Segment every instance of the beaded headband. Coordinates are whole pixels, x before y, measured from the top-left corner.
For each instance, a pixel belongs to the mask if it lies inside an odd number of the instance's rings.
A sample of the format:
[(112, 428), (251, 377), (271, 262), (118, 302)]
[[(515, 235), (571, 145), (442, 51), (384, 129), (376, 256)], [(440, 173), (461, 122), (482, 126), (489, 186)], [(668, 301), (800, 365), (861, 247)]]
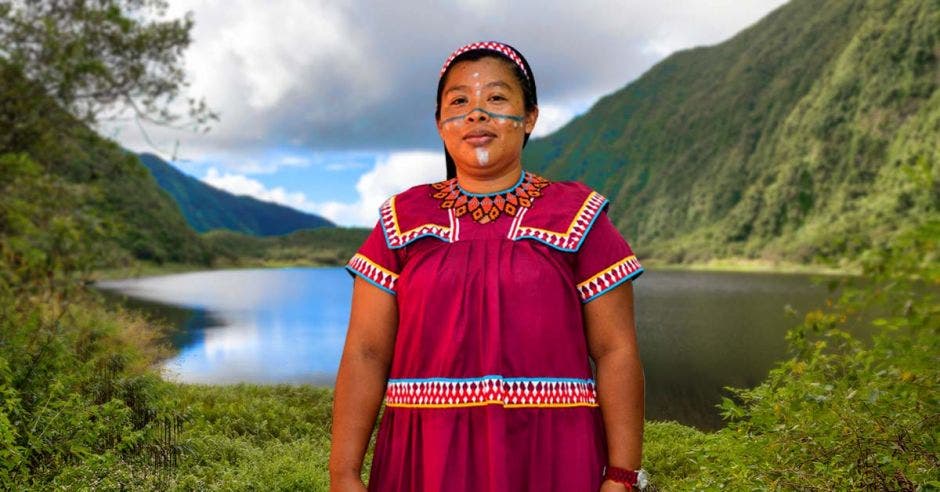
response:
[(445, 62), (439, 76), (443, 76), (449, 66), (456, 57), (468, 51), (475, 50), (486, 50), (495, 51), (507, 57), (517, 65), (525, 76), (527, 80), (530, 79), (528, 72), (525, 67), (523, 61), (513, 48), (505, 44), (495, 41), (489, 41), (485, 42), (476, 42), (465, 45), (453, 52)]

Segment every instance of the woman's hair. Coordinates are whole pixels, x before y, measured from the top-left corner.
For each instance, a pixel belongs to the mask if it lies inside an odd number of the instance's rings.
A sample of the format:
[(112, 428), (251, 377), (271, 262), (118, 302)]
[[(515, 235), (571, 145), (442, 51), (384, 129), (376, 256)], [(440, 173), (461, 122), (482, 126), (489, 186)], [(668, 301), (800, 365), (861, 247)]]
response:
[[(537, 107), (537, 93), (534, 75), (527, 61), (519, 51), (512, 47), (503, 43), (498, 44), (515, 52), (524, 67), (525, 71), (513, 60), (501, 51), (485, 48), (472, 49), (464, 51), (450, 60), (440, 76), (437, 91), (435, 119), (440, 120), (441, 99), (447, 76), (452, 68), (461, 61), (475, 61), (487, 57), (494, 57), (502, 60), (510, 66), (515, 77), (523, 90), (524, 107), (527, 114)], [(445, 156), (447, 172), (447, 180), (456, 176), (456, 168), (453, 159), (447, 150), (445, 145)], [(531, 134), (525, 133), (523, 147), (525, 146)]]

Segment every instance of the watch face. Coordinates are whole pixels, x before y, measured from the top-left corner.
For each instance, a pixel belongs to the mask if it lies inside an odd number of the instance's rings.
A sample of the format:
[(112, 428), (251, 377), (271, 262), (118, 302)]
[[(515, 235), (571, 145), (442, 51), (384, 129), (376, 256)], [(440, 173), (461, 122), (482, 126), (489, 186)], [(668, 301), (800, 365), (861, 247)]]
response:
[(649, 485), (649, 475), (644, 469), (638, 470), (636, 482), (638, 488), (641, 490), (645, 488)]

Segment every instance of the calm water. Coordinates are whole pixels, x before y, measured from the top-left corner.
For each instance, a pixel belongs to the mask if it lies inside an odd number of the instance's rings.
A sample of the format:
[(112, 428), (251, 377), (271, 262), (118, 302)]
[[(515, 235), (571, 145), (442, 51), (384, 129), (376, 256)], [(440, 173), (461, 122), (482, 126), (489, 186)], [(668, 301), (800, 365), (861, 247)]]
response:
[[(179, 381), (222, 384), (239, 382), (332, 384), (341, 354), (349, 313), (352, 279), (339, 267), (231, 270), (190, 273), (103, 282), (97, 285), (123, 302), (143, 309), (181, 328), (172, 339), (179, 353), (164, 364), (165, 376)], [(801, 314), (822, 304), (829, 291), (806, 275), (663, 271), (647, 271), (635, 281), (638, 338), (646, 376), (647, 419), (674, 420), (708, 430), (723, 425), (714, 406), (720, 401), (723, 386), (753, 386), (763, 379), (774, 362), (786, 357), (785, 331), (797, 323), (797, 318), (787, 317), (784, 306), (789, 305)]]

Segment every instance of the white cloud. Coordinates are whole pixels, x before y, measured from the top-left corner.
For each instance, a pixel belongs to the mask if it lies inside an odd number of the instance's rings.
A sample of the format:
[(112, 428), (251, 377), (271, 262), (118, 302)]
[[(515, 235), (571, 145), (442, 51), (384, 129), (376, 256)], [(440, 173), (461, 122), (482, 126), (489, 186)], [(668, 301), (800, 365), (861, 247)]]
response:
[[(679, 49), (721, 42), (760, 18), (786, 0), (712, 0), (707, 2), (614, 0), (584, 3), (553, 0), (506, 5), (492, 0), (475, 0), (471, 3), (383, 2), (307, 0), (171, 0), (169, 15), (175, 18), (190, 10), (194, 13), (193, 41), (185, 54), (190, 96), (203, 97), (222, 117), (206, 135), (144, 125), (158, 148), (172, 149), (178, 139), (181, 153), (199, 159), (206, 154), (243, 153), (290, 144), (308, 151), (357, 149), (382, 152), (418, 148), (435, 149), (439, 144), (431, 118), (437, 71), (450, 50), (470, 40), (500, 38), (523, 50), (539, 81), (540, 103), (563, 110), (568, 100), (594, 100), (627, 84), (668, 54)], [(133, 122), (117, 122), (119, 142), (132, 150), (151, 150)], [(547, 118), (537, 130), (537, 135), (547, 134), (552, 126)], [(459, 23), (440, 23), (440, 18), (459, 18)]]
[(393, 152), (377, 162), (372, 169), (361, 176), (356, 185), (358, 200), (352, 203), (345, 203), (336, 201), (314, 204), (308, 210), (321, 215), (340, 225), (373, 227), (378, 218), (378, 209), (386, 198), (418, 184), (443, 180), (446, 176), (443, 153), (424, 151)]
[(202, 179), (205, 183), (236, 195), (247, 195), (263, 201), (271, 202), (302, 210), (308, 210), (312, 205), (307, 199), (305, 194), (301, 192), (290, 192), (282, 187), (267, 188), (264, 184), (257, 180), (238, 174), (226, 172), (221, 174), (215, 167), (211, 167)]
[(353, 202), (312, 202), (303, 192), (289, 191), (282, 187), (269, 188), (259, 181), (241, 174), (229, 172), (221, 172), (213, 166), (208, 169), (202, 181), (210, 185), (237, 195), (247, 195), (264, 201), (276, 203), (322, 216), (340, 225), (372, 227), (378, 218), (378, 209), (382, 202), (390, 196), (416, 185), (445, 179), (444, 158), (442, 152), (415, 151), (393, 152), (378, 160), (372, 169), (360, 176), (356, 184), (357, 200)]
[(551, 133), (568, 123), (577, 113), (572, 109), (564, 106), (551, 104), (540, 104), (538, 118), (535, 127), (531, 136), (534, 138), (542, 137)]

